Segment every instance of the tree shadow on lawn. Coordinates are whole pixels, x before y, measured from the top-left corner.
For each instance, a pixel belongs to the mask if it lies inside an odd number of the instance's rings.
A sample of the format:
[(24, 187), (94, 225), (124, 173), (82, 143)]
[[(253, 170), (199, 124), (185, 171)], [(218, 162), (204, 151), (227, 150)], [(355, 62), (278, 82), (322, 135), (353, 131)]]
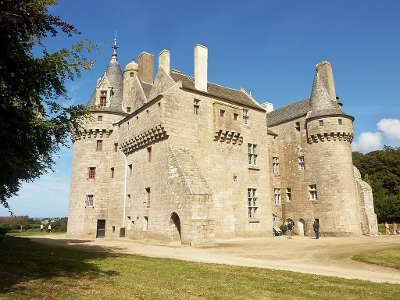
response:
[(61, 246), (71, 242), (71, 240), (60, 240), (56, 247), (49, 245), (44, 245), (34, 242), (27, 238), (9, 237), (0, 242), (0, 295), (23, 289), (23, 283), (34, 280), (44, 280), (45, 282), (64, 277), (72, 284), (83, 278), (88, 279), (93, 279), (101, 277), (110, 277), (119, 275), (119, 273), (114, 271), (102, 271), (92, 260), (102, 260), (111, 257), (117, 257), (118, 255), (108, 252), (107, 247), (94, 246), (90, 246), (90, 251), (82, 251), (83, 247), (79, 250), (72, 248), (65, 248)]

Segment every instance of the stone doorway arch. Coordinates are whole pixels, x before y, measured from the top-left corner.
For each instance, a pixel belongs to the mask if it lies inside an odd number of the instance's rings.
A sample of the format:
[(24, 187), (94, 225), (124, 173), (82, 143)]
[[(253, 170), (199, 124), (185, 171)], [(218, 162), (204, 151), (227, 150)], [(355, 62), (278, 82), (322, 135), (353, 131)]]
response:
[(298, 233), (300, 236), (304, 236), (305, 234), (305, 230), (306, 230), (305, 226), (305, 222), (304, 219), (300, 218), (298, 222)]
[(171, 215), (169, 223), (170, 235), (172, 241), (180, 242), (181, 240), (181, 224), (179, 216), (176, 212), (173, 212)]

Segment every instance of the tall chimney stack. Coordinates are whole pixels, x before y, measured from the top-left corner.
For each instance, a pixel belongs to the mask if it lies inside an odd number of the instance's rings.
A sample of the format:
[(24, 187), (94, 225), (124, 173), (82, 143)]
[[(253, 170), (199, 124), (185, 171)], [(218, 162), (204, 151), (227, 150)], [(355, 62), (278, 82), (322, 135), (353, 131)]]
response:
[(163, 69), (167, 74), (170, 74), (170, 51), (166, 49), (165, 49), (161, 51), (159, 55), (158, 67), (159, 69)]
[(207, 92), (207, 86), (208, 80), (207, 80), (208, 58), (208, 51), (207, 47), (203, 46), (204, 45), (197, 44), (194, 49), (194, 70), (195, 88), (200, 91)]
[(139, 56), (138, 61), (138, 70), (139, 76), (142, 81), (146, 83), (152, 84), (153, 83), (154, 71), (154, 56), (151, 54), (146, 52), (142, 52)]

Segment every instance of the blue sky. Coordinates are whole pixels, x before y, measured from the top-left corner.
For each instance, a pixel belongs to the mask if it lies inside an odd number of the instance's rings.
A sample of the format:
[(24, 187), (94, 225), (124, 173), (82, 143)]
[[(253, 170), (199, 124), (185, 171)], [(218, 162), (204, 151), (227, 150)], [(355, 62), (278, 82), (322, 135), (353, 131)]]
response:
[[(210, 81), (236, 88), (245, 87), (260, 102), (272, 102), (276, 108), (310, 95), (315, 64), (325, 59), (332, 62), (337, 93), (344, 104), (344, 111), (355, 116), (355, 141), (352, 148), (365, 152), (381, 148), (384, 144), (400, 146), (400, 0), (328, 1), (187, 1), (104, 1), (100, 0), (72, 1), (62, 0), (51, 11), (77, 27), (82, 33), (81, 37), (88, 38), (101, 46), (94, 56), (96, 63), (92, 71), (86, 72), (76, 81), (67, 83), (68, 90), (74, 104), (87, 102), (99, 76), (103, 73), (111, 57), (114, 32), (118, 31), (118, 58), (122, 68), (143, 50), (157, 55), (164, 48), (171, 50), (171, 66), (187, 74), (193, 74), (193, 46), (198, 43), (206, 45), (209, 50), (208, 77)], [(35, 216), (67, 216), (68, 205), (72, 149), (65, 148), (60, 151), (54, 173), (49, 173), (32, 183), (25, 183), (18, 196), (8, 201), (15, 214)], [(51, 49), (70, 46), (72, 41), (63, 36), (56, 39), (48, 39), (45, 44)], [(5, 209), (0, 209), (0, 215), (8, 214)]]

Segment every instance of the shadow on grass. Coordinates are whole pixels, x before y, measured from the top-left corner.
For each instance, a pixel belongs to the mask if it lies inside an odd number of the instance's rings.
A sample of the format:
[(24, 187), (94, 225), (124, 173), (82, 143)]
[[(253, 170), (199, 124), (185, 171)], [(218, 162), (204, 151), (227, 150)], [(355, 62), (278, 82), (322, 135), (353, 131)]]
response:
[[(110, 257), (117, 257), (117, 255), (109, 252), (110, 250), (105, 247), (95, 246), (91, 246), (89, 251), (82, 251), (86, 248), (78, 246), (80, 250), (61, 247), (69, 243), (80, 243), (83, 241), (77, 240), (58, 240), (56, 246), (50, 246), (44, 241), (44, 245), (32, 241), (28, 238), (12, 237), (8, 235), (0, 244), (0, 295), (16, 291), (20, 291), (24, 289), (24, 283), (37, 280), (47, 282), (49, 282), (56, 277), (73, 282), (84, 279), (94, 279), (100, 277), (110, 277), (119, 275), (119, 273), (114, 271), (103, 271), (96, 265), (95, 261), (106, 259)], [(45, 238), (40, 239), (45, 240)]]

